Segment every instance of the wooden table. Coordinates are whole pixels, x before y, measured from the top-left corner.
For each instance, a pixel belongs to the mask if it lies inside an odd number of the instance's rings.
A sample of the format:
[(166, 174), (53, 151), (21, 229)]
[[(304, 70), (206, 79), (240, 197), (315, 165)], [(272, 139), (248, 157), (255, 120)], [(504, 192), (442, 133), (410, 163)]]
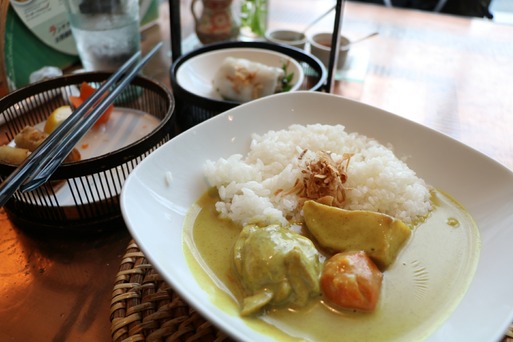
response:
[[(392, 112), (440, 131), (484, 153), (513, 170), (513, 103), (511, 90), (513, 71), (513, 48), (510, 43), (513, 35), (513, 26), (499, 25), (487, 20), (465, 18), (355, 3), (346, 3), (342, 32), (352, 39), (377, 31), (380, 35), (353, 47), (347, 70), (340, 74), (334, 90), (339, 94)], [(110, 341), (109, 311), (113, 281), (130, 236), (123, 226), (107, 234), (89, 239), (61, 240), (31, 236), (14, 227), (4, 213), (0, 210), (0, 256), (0, 340), (21, 341)], [(332, 5), (332, 1), (318, 0), (283, 0), (272, 2), (270, 27), (301, 29)], [(143, 33), (143, 46), (146, 51), (156, 41), (163, 40), (167, 45), (145, 70), (145, 74), (169, 85), (168, 71), (171, 61), (168, 5), (164, 2), (161, 6), (161, 17), (157, 25), (149, 28)], [(187, 1), (182, 1), (184, 39), (194, 30)], [(307, 33), (332, 30), (332, 17), (327, 16)]]
[[(513, 26), (495, 24), (489, 20), (464, 18), (418, 11), (386, 8), (382, 6), (348, 2), (345, 7), (342, 33), (352, 40), (373, 32), (379, 32), (378, 36), (354, 46), (350, 53), (356, 60), (351, 61), (358, 71), (337, 83), (334, 92), (397, 114), (442, 132), (484, 153), (513, 170), (513, 97), (510, 85), (513, 74), (513, 47), (511, 41)], [(332, 17), (327, 17), (307, 33), (332, 30)], [(299, 14), (290, 13), (289, 16), (297, 19), (286, 27), (300, 29), (309, 21)], [(310, 7), (312, 14), (323, 13), (323, 8)], [(288, 6), (283, 1), (279, 5), (284, 12)], [(272, 27), (286, 26), (282, 23)], [(298, 5), (306, 0), (297, 0)]]

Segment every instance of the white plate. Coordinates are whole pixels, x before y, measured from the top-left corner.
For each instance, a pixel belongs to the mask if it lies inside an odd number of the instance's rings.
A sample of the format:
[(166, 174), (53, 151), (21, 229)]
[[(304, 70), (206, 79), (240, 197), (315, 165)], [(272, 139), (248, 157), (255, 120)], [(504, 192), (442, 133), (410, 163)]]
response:
[(255, 48), (228, 48), (207, 52), (193, 57), (184, 62), (178, 69), (176, 76), (178, 84), (184, 89), (196, 95), (211, 99), (219, 100), (223, 100), (219, 93), (215, 91), (212, 82), (217, 71), (226, 57), (240, 58), (274, 67), (282, 68), (284, 61), (290, 61), (288, 72), (293, 72), (292, 87), (290, 91), (296, 91), (302, 85), (304, 78), (304, 73), (302, 68), (296, 60), (284, 54), (270, 50)]
[[(270, 96), (235, 108), (192, 128), (168, 142), (140, 163), (125, 182), (121, 197), (122, 214), (132, 235), (158, 272), (176, 289), (178, 293), (209, 320), (238, 339), (255, 341), (267, 339), (250, 328), (238, 317), (220, 310), (192, 275), (184, 255), (182, 230), (185, 216), (190, 207), (207, 188), (202, 172), (202, 166), (206, 160), (247, 152), (251, 133), (264, 133), (271, 129), (283, 129), (294, 123), (301, 124), (319, 123), (328, 124), (343, 124), (348, 131), (355, 131), (393, 145), (397, 156), (409, 155), (408, 165), (430, 184), (449, 193), (465, 206), (479, 226), (482, 246), (480, 258), (474, 278), (466, 294), (447, 320), (429, 337), (428, 341), (497, 341), (513, 319), (513, 274), (510, 270), (513, 259), (513, 174), (510, 170), (468, 147), (444, 135), (400, 117), (378, 109), (333, 95), (309, 92), (296, 92)], [(165, 174), (170, 171), (173, 176), (172, 184), (167, 184)]]
[[(115, 107), (107, 123), (91, 128), (75, 147), (80, 153), (82, 160), (98, 157), (118, 150), (127, 146), (148, 135), (160, 124), (160, 120), (154, 116), (139, 110), (122, 107)], [(61, 207), (71, 206), (75, 206), (75, 198), (77, 189), (81, 195), (82, 193), (79, 186), (73, 191), (67, 183), (61, 185), (53, 194)], [(98, 180), (94, 178), (99, 176), (102, 180), (102, 184), (109, 184), (109, 189), (114, 189), (117, 194), (120, 190), (120, 184), (106, 174), (102, 173), (95, 175), (87, 176), (87, 186), (93, 189)], [(105, 192), (92, 192), (92, 201), (98, 201), (104, 199)], [(45, 122), (41, 122), (36, 128), (43, 130)], [(15, 145), (13, 140), (10, 145)], [(44, 201), (46, 197), (39, 199)]]

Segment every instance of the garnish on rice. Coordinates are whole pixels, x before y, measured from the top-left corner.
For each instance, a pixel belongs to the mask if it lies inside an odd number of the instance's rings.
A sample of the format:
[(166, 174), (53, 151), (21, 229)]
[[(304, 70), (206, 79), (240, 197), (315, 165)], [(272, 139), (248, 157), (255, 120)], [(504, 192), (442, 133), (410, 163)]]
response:
[[(346, 200), (346, 189), (345, 184), (347, 180), (347, 171), (352, 154), (348, 153), (344, 153), (342, 158), (339, 162), (334, 161), (329, 152), (323, 151), (317, 151), (313, 159), (311, 158), (305, 161), (301, 173), (301, 177), (297, 179), (293, 189), (288, 193), (296, 193), (303, 202), (309, 199), (316, 200), (329, 205), (342, 208)], [(308, 151), (305, 149), (298, 158), (301, 163)]]

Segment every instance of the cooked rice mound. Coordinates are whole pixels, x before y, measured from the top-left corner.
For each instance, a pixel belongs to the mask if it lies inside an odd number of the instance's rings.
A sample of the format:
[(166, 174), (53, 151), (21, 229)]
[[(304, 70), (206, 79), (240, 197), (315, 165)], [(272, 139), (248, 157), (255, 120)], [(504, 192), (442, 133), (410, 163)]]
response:
[(237, 154), (214, 161), (207, 161), (205, 165), (205, 174), (210, 185), (217, 187), (221, 200), (216, 204), (216, 208), (221, 215), (243, 225), (252, 223), (261, 225), (278, 224), (286, 225), (289, 220), (298, 220), (301, 210), (301, 200), (295, 192), (290, 191), (301, 176), (301, 171), (305, 164), (314, 159), (319, 151), (330, 152), (331, 158), (336, 162), (341, 162), (346, 154), (352, 154), (347, 170), (346, 195), (343, 207), (347, 209), (361, 209), (381, 212), (395, 217), (409, 224), (428, 214), (431, 207), (429, 187), (401, 160), (395, 156), (392, 150), (365, 136), (355, 133), (348, 133), (342, 125), (334, 126), (317, 124), (308, 126), (294, 125), (285, 130), (270, 131), (263, 135), (253, 134), (249, 152), (245, 156)]

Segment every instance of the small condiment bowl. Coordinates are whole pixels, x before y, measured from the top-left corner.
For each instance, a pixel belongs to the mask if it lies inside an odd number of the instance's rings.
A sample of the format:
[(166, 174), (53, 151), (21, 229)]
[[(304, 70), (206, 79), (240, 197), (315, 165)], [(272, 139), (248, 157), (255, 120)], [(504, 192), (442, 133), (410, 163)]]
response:
[(304, 49), (307, 41), (306, 35), (302, 32), (290, 30), (270, 30), (265, 33), (266, 40), (273, 43), (287, 45), (301, 49)]
[[(321, 60), (322, 63), (329, 69), (329, 61), (331, 49), (332, 33), (317, 33), (310, 37), (310, 49), (312, 54)], [(337, 70), (343, 69), (346, 62), (349, 49), (350, 40), (344, 36), (340, 36), (340, 46), (338, 59), (337, 66)]]

